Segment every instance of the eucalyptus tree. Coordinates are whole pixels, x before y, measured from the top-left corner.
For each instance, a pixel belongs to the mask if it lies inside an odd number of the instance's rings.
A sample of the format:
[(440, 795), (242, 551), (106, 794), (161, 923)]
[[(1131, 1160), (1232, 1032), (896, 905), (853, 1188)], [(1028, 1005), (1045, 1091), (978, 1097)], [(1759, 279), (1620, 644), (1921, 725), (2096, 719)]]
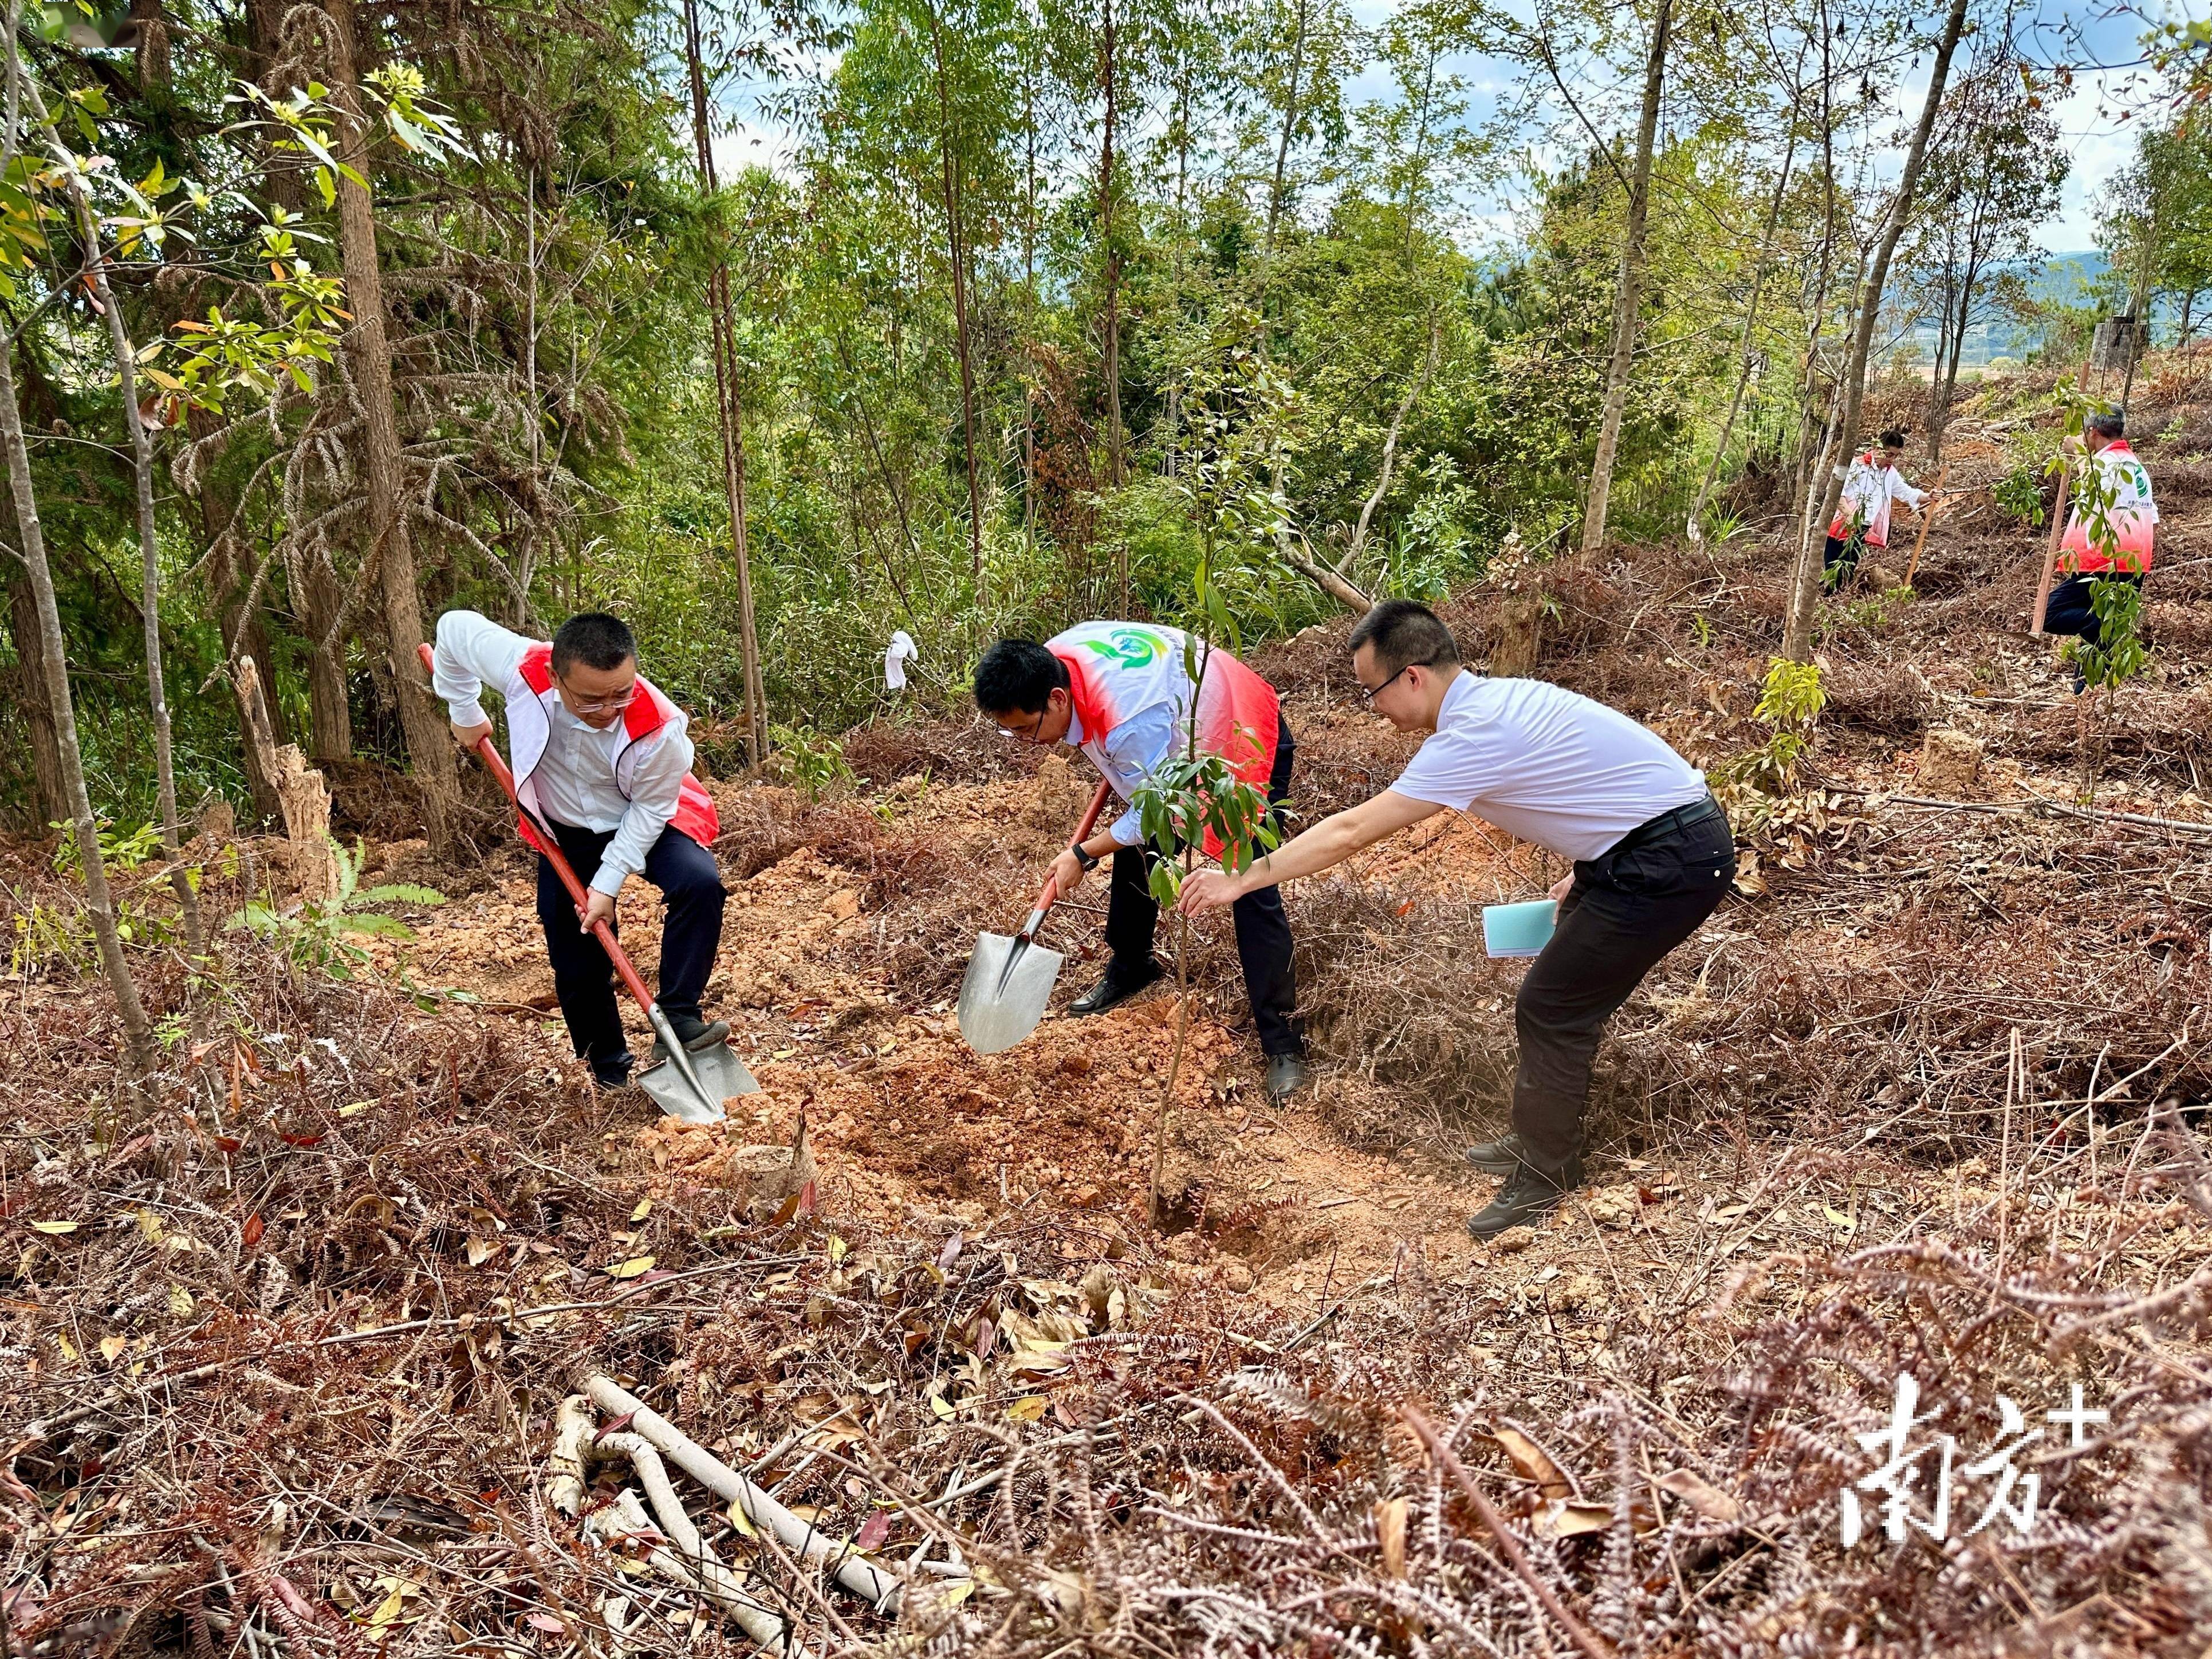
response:
[[(1869, 362), (1893, 257), (1910, 219), (1931, 134), (1946, 90), (1951, 63), (1965, 26), (1971, 0), (1952, 0), (1935, 46), (1929, 83), (1897, 184), (1890, 193), (1878, 234), (1866, 263), (1855, 307), (1854, 325), (1841, 377), (1839, 407), (1833, 424), (1839, 441), (1852, 441), (1861, 414)], [(1781, 654), (1795, 663), (1810, 660), (1814, 609), (1820, 586), (1820, 565), (1812, 553), (1816, 533), (1836, 513), (1844, 483), (1843, 469), (1831, 466), (1815, 478), (1820, 506), (1813, 516), (1797, 558)]]
[(2006, 32), (1990, 37), (1962, 83), (1946, 99), (1945, 130), (1929, 154), (1925, 186), (1928, 210), (1919, 218), (1909, 261), (1927, 306), (1936, 313), (1937, 335), (1927, 416), (1930, 461), (1940, 459), (1966, 336), (1996, 312), (2005, 291), (2014, 291), (2039, 254), (2035, 231), (2056, 212), (2070, 162), (2057, 122), (2021, 82)]

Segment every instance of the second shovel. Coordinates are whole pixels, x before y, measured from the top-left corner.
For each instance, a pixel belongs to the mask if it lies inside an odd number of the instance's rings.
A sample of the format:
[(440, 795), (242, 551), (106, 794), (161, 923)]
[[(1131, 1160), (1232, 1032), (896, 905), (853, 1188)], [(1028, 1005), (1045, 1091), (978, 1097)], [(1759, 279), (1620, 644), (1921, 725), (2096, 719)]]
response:
[[(994, 1054), (1015, 1045), (1030, 1034), (1043, 1015), (1065, 957), (1035, 943), (1035, 936), (1058, 895), (1056, 879), (1049, 877), (1020, 931), (1011, 937), (985, 932), (980, 935), (957, 1002), (957, 1020), (963, 1037), (977, 1053)], [(1109, 783), (1101, 781), (1070, 844), (1079, 845), (1091, 836), (1109, 792)]]

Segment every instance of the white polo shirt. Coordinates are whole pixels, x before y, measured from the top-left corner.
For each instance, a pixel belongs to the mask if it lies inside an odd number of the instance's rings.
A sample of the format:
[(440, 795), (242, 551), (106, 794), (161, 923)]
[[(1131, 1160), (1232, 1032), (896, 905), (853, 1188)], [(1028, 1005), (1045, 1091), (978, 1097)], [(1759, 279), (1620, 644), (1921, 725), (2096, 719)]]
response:
[(1487, 678), (1463, 670), (1446, 691), (1435, 731), (1391, 787), (1399, 795), (1469, 813), (1563, 857), (1580, 860), (1597, 858), (1638, 826), (1669, 811), (1701, 801), (1708, 793), (1705, 777), (1650, 729), (1609, 707), (1550, 683), (1521, 678)]

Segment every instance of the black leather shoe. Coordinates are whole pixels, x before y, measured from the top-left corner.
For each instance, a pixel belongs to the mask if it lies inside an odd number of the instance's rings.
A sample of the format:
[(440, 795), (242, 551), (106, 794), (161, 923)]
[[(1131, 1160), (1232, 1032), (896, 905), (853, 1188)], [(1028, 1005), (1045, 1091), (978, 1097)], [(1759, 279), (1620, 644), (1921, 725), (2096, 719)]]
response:
[(1285, 1054), (1269, 1057), (1267, 1063), (1265, 1085), (1267, 1094), (1271, 1104), (1280, 1105), (1304, 1087), (1309, 1080), (1310, 1073), (1303, 1056)]
[(1118, 971), (1111, 967), (1096, 986), (1068, 1006), (1068, 1014), (1079, 1017), (1100, 1014), (1136, 996), (1164, 976), (1165, 971), (1156, 961), (1147, 960), (1140, 975), (1126, 978)]
[(595, 1086), (602, 1091), (619, 1091), (630, 1088), (633, 1063), (626, 1054), (621, 1062), (593, 1063), (592, 1068)]
[[(669, 1022), (687, 1052), (698, 1053), (726, 1042), (730, 1029), (726, 1021), (718, 1020), (709, 1023), (696, 1016), (669, 1016)], [(666, 1058), (665, 1043), (657, 1036), (651, 1052), (651, 1063), (658, 1065)]]
[(1469, 1219), (1467, 1231), (1477, 1240), (1487, 1240), (1515, 1226), (1534, 1224), (1558, 1207), (1568, 1192), (1582, 1183), (1582, 1172), (1578, 1159), (1554, 1178), (1523, 1164), (1508, 1176), (1487, 1206)]

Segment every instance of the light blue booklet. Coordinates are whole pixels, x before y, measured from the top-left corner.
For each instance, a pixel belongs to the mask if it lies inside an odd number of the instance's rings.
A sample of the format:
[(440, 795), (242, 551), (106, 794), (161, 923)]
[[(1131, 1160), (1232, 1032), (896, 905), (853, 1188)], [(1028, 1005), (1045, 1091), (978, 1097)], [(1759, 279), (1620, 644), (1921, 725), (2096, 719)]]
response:
[(1486, 954), (1492, 958), (1531, 957), (1539, 955), (1554, 932), (1558, 906), (1554, 901), (1548, 899), (1484, 908), (1483, 926)]

